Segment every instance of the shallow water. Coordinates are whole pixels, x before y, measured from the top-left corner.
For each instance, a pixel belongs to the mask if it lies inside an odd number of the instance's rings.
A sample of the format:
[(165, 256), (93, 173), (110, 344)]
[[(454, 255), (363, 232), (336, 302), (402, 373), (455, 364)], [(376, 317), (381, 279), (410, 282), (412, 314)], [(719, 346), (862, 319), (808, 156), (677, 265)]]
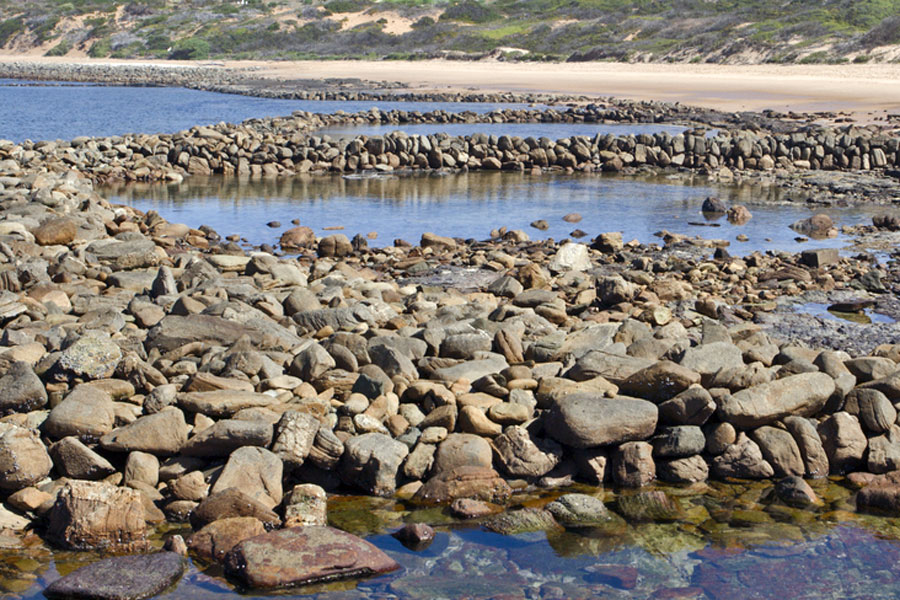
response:
[[(853, 514), (851, 490), (833, 482), (819, 480), (810, 482), (826, 504), (821, 508), (804, 510), (787, 507), (774, 498), (771, 483), (714, 484), (692, 488), (662, 487), (680, 506), (680, 516), (673, 522), (631, 522), (612, 529), (552, 530), (505, 536), (489, 532), (476, 523), (455, 521), (441, 508), (418, 509), (393, 499), (334, 497), (329, 502), (330, 523), (361, 536), (385, 551), (401, 565), (400, 571), (380, 577), (293, 590), (285, 594), (332, 600), (386, 598), (409, 600), (444, 598), (714, 598), (892, 598), (900, 594), (900, 519)], [(39, 543), (26, 552), (0, 552), (0, 591), (35, 600), (47, 583), (99, 557), (93, 553), (52, 552)], [(159, 597), (199, 599), (233, 597), (236, 591), (217, 568), (194, 563), (178, 586)], [(388, 535), (406, 522), (432, 523), (439, 534), (426, 550), (410, 551)], [(562, 492), (523, 493), (513, 498), (511, 508), (540, 507)], [(615, 511), (618, 497), (609, 490), (581, 486), (571, 490), (600, 496)], [(155, 538), (158, 545), (166, 535), (186, 531), (173, 529)], [(272, 597), (246, 591), (243, 598)]]
[(886, 315), (876, 312), (872, 308), (867, 308), (859, 312), (844, 312), (833, 310), (829, 310), (827, 304), (813, 303), (807, 303), (796, 306), (796, 311), (800, 313), (807, 314), (832, 320), (839, 320), (848, 321), (861, 324), (884, 323), (896, 323), (894, 319)]
[[(770, 249), (796, 252), (808, 248), (845, 246), (844, 237), (796, 242), (797, 234), (787, 226), (816, 212), (827, 212), (840, 225), (870, 221), (872, 209), (810, 208), (803, 204), (776, 202), (782, 197), (776, 188), (748, 185), (713, 185), (698, 177), (693, 183), (680, 178), (648, 178), (602, 175), (542, 175), (476, 172), (465, 174), (362, 177), (304, 176), (274, 180), (254, 180), (222, 177), (190, 178), (178, 185), (148, 184), (101, 188), (99, 192), (113, 202), (156, 211), (169, 220), (194, 226), (209, 225), (222, 235), (239, 234), (254, 245), (275, 243), (294, 218), (324, 236), (326, 227), (342, 227), (347, 236), (377, 232), (378, 236), (370, 245), (390, 245), (397, 237), (416, 243), (423, 232), (465, 238), (486, 239), (494, 228), (524, 229), (532, 239), (565, 239), (576, 227), (588, 233), (587, 240), (602, 232), (622, 230), (625, 240), (660, 241), (654, 234), (662, 230), (730, 242), (729, 251), (737, 256)], [(716, 194), (729, 204), (745, 203), (754, 217), (745, 225), (731, 225), (723, 216), (708, 222), (700, 210), (704, 198)], [(562, 216), (577, 212), (584, 218), (578, 223), (564, 222)], [(528, 225), (541, 218), (550, 226), (543, 232)], [(282, 223), (277, 229), (265, 226), (271, 220)], [(736, 241), (741, 233), (749, 237), (749, 242)]]
[(381, 102), (370, 101), (352, 102), (271, 99), (177, 88), (155, 87), (100, 86), (80, 83), (24, 85), (22, 81), (0, 79), (0, 98), (4, 104), (0, 115), (0, 138), (15, 141), (69, 139), (80, 136), (107, 136), (131, 133), (171, 133), (197, 126), (222, 122), (239, 122), (252, 118), (289, 115), (298, 110), (321, 113), (366, 111), (374, 107), (384, 111), (396, 109), (409, 111), (488, 112), (500, 108), (524, 107), (520, 104), (467, 103)]

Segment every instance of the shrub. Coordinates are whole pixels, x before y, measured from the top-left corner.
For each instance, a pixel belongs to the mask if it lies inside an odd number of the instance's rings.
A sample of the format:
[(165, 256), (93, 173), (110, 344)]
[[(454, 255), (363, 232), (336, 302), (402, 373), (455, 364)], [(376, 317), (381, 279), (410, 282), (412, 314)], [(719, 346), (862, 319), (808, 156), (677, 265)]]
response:
[(424, 16), (413, 23), (411, 26), (414, 29), (421, 29), (429, 27), (434, 25), (435, 21), (432, 17), (428, 16)]
[(10, 19), (0, 22), (0, 46), (4, 45), (10, 38), (24, 30), (24, 21), (20, 18), (13, 18), (15, 19)]
[(458, 0), (450, 5), (440, 17), (441, 20), (448, 20), (460, 22), (476, 23), (486, 23), (497, 19), (501, 16), (495, 10), (475, 0)]
[(170, 60), (203, 60), (209, 57), (210, 46), (207, 41), (199, 38), (188, 38), (177, 41), (168, 57)]
[(46, 52), (44, 56), (53, 57), (64, 56), (71, 50), (71, 46), (68, 41), (62, 40), (55, 46)]
[(88, 51), (88, 55), (92, 58), (104, 58), (110, 55), (111, 51), (111, 44), (109, 38), (103, 38), (98, 40), (92, 45)]

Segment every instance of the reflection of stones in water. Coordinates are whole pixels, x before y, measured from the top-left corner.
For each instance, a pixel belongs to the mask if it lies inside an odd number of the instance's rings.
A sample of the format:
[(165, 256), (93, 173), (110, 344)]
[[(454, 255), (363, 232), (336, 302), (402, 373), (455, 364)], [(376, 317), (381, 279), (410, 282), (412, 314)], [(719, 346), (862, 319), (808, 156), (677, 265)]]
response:
[(895, 323), (895, 319), (883, 314), (874, 311), (870, 308), (861, 308), (857, 311), (850, 311), (845, 309), (852, 307), (847, 303), (840, 303), (828, 305), (817, 303), (808, 303), (797, 306), (797, 312), (830, 319), (837, 319), (851, 322), (859, 324), (867, 324), (880, 323), (884, 324)]

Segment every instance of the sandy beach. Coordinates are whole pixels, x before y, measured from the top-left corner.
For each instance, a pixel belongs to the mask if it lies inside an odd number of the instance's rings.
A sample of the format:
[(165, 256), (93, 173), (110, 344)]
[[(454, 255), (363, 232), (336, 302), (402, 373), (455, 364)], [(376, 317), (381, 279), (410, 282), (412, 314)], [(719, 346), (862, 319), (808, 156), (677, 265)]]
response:
[(884, 113), (900, 113), (900, 65), (876, 64), (852, 65), (754, 65), (634, 64), (600, 62), (551, 64), (541, 63), (511, 63), (492, 61), (466, 62), (437, 60), (419, 61), (239, 61), (184, 63), (169, 61), (121, 61), (78, 58), (51, 58), (7, 54), (0, 56), (0, 61), (32, 61), (48, 63), (156, 64), (167, 65), (188, 64), (219, 65), (225, 68), (252, 69), (260, 76), (286, 80), (345, 78), (398, 82), (422, 91), (445, 91), (450, 90), (536, 92), (597, 95), (643, 100), (664, 100), (730, 111), (772, 109), (782, 111), (844, 111), (862, 119)]

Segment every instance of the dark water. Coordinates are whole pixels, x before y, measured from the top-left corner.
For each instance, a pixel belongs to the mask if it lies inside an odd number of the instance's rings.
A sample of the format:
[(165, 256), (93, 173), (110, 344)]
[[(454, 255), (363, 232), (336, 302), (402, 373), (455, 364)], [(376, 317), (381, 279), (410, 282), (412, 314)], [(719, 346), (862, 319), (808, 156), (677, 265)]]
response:
[(370, 101), (356, 102), (312, 101), (270, 99), (192, 90), (182, 88), (103, 86), (70, 83), (63, 85), (23, 85), (22, 81), (0, 80), (0, 138), (15, 141), (69, 139), (80, 136), (107, 136), (131, 133), (172, 133), (196, 126), (226, 122), (236, 123), (251, 118), (288, 115), (298, 110), (322, 113), (333, 113), (339, 110), (351, 113), (377, 108), (383, 110), (474, 112), (489, 112), (498, 108), (524, 106), (513, 104), (470, 103), (377, 102)]
[[(284, 594), (329, 600), (396, 599), (400, 600), (525, 598), (530, 599), (643, 598), (780, 599), (897, 598), (900, 594), (900, 525), (899, 519), (855, 514), (852, 510), (852, 491), (837, 483), (820, 480), (811, 483), (825, 504), (820, 508), (804, 510), (787, 507), (773, 497), (771, 483), (718, 484), (691, 488), (661, 487), (677, 500), (682, 510), (674, 522), (633, 522), (603, 529), (541, 531), (510, 536), (489, 533), (477, 524), (454, 521), (442, 508), (416, 509), (391, 499), (335, 497), (329, 503), (330, 524), (364, 537), (385, 551), (401, 565), (400, 571), (380, 577), (294, 590)], [(37, 542), (25, 551), (0, 551), (0, 591), (7, 597), (40, 598), (43, 587), (60, 576), (98, 559), (96, 554), (55, 552)], [(235, 597), (235, 588), (222, 576), (220, 568), (194, 563), (178, 586), (159, 597), (199, 599)], [(431, 546), (420, 552), (409, 551), (388, 534), (407, 522), (430, 522), (439, 533)], [(512, 508), (542, 506), (556, 495), (548, 493), (514, 495)], [(574, 491), (599, 495), (615, 511), (619, 496), (601, 488), (582, 487)], [(176, 529), (157, 536), (157, 544)], [(250, 593), (242, 595), (247, 598), (268, 597)]]
[[(636, 238), (642, 242), (660, 241), (654, 234), (662, 230), (730, 242), (729, 252), (739, 255), (770, 249), (794, 251), (817, 247), (842, 247), (847, 241), (842, 238), (796, 242), (797, 234), (787, 226), (816, 212), (828, 212), (839, 225), (860, 223), (871, 219), (871, 211), (864, 208), (813, 210), (802, 204), (771, 203), (781, 197), (776, 188), (747, 185), (712, 185), (698, 178), (694, 185), (682, 179), (624, 177), (601, 175), (542, 175), (476, 172), (467, 174), (363, 177), (307, 176), (274, 180), (254, 180), (222, 177), (190, 178), (180, 185), (140, 184), (99, 190), (111, 202), (131, 205), (143, 210), (155, 210), (169, 220), (194, 226), (209, 225), (222, 235), (239, 234), (253, 244), (275, 243), (294, 218), (324, 236), (326, 227), (341, 227), (348, 237), (375, 231), (379, 236), (369, 244), (377, 246), (391, 245), (397, 237), (416, 243), (423, 232), (463, 238), (487, 239), (494, 228), (524, 229), (532, 239), (563, 239), (578, 227), (592, 238), (601, 232), (622, 231), (626, 241)], [(745, 225), (732, 225), (724, 218), (707, 222), (700, 210), (704, 198), (716, 194), (729, 204), (745, 203), (754, 217)], [(538, 219), (546, 220), (550, 228), (543, 232), (528, 225)], [(564, 222), (562, 217), (575, 211), (584, 217), (577, 223)], [(269, 221), (280, 221), (281, 227), (273, 229), (266, 226)], [(749, 242), (736, 241), (741, 233), (749, 237)]]

